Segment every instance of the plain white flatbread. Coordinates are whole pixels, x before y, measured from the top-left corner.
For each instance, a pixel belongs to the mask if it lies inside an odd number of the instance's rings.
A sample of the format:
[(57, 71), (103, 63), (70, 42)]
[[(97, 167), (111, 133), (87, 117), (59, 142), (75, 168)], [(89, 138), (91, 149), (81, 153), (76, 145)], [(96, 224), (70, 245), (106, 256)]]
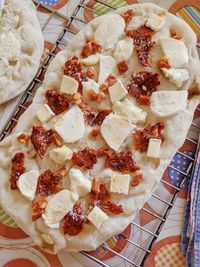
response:
[(31, 0), (5, 0), (4, 6), (0, 18), (0, 104), (4, 103), (23, 92), (27, 87), (35, 75), (38, 69), (43, 49), (44, 42), (40, 26), (36, 16), (36, 9)]
[[(25, 199), (18, 190), (10, 190), (8, 180), (10, 172), (10, 161), (13, 155), (18, 151), (23, 151), (27, 156), (27, 149), (25, 146), (21, 147), (14, 147), (13, 143), (16, 138), (16, 135), (22, 132), (30, 133), (32, 125), (38, 124), (35, 114), (38, 109), (44, 102), (44, 92), (48, 89), (54, 88), (59, 90), (62, 78), (63, 65), (66, 60), (74, 55), (79, 56), (85, 42), (85, 36), (94, 36), (94, 32), (98, 24), (111, 15), (108, 14), (95, 19), (87, 25), (85, 29), (78, 33), (70, 42), (64, 51), (60, 52), (51, 63), (47, 71), (43, 85), (38, 90), (32, 104), (19, 120), (17, 125), (11, 136), (7, 137), (0, 145), (0, 185), (1, 189), (0, 198), (1, 203), (6, 212), (15, 219), (19, 226), (33, 238), (36, 244), (44, 246), (41, 236), (41, 233), (49, 234), (54, 241), (54, 252), (64, 248), (68, 251), (89, 251), (95, 249), (109, 238), (123, 231), (155, 190), (160, 180), (165, 169), (178, 149), (182, 145), (184, 141), (192, 120), (194, 111), (199, 101), (199, 96), (194, 96), (187, 101), (186, 108), (175, 116), (168, 118), (164, 118), (165, 128), (164, 132), (165, 140), (162, 145), (162, 151), (160, 161), (158, 167), (154, 161), (147, 158), (146, 153), (135, 152), (130, 142), (127, 144), (135, 156), (137, 162), (142, 169), (144, 176), (142, 182), (136, 187), (130, 187), (128, 195), (125, 196), (114, 193), (111, 194), (113, 201), (124, 206), (124, 213), (120, 215), (109, 215), (108, 220), (104, 221), (101, 227), (97, 230), (92, 224), (85, 224), (81, 233), (75, 236), (64, 235), (60, 229), (52, 229), (46, 226), (43, 219), (39, 219), (36, 223), (31, 221), (31, 202)], [(188, 90), (194, 81), (199, 82), (199, 61), (196, 49), (196, 36), (185, 22), (155, 5), (151, 4), (138, 4), (119, 9), (110, 14), (122, 14), (131, 8), (137, 16), (143, 16), (147, 18), (154, 12), (165, 13), (165, 23), (162, 29), (154, 35), (155, 39), (169, 34), (169, 28), (172, 26), (179, 30), (182, 35), (188, 51), (189, 57), (189, 63), (186, 69), (189, 71), (189, 79), (180, 90)], [(105, 145), (105, 141), (101, 137), (95, 142), (88, 139), (87, 136), (89, 129), (86, 129), (83, 138), (74, 144), (70, 144), (69, 148), (76, 151), (87, 146), (94, 148), (99, 148)], [(90, 177), (110, 177), (115, 173), (110, 169), (104, 169), (102, 159), (100, 159), (93, 169), (86, 174)], [(26, 165), (31, 169), (37, 169), (57, 168), (48, 157), (42, 162), (37, 159), (27, 160)], [(132, 70), (139, 71), (143, 69), (134, 55), (131, 61), (129, 61), (129, 70), (127, 76), (121, 79), (125, 84), (130, 77)], [(177, 87), (161, 76), (161, 84), (157, 90), (178, 90)], [(162, 54), (160, 48), (157, 46), (152, 49), (151, 53), (152, 61), (156, 63), (158, 59)], [(151, 113), (149, 108), (146, 106), (147, 118), (147, 124), (159, 121), (157, 117)], [(51, 128), (57, 119), (55, 117), (43, 126)], [(113, 47), (102, 53), (112, 55), (114, 50)], [(111, 104), (108, 100), (102, 107), (110, 108)], [(151, 70), (162, 74), (156, 66)], [(66, 184), (66, 190), (70, 186)], [(123, 35), (118, 38), (123, 39)], [(129, 101), (133, 101), (132, 96)]]

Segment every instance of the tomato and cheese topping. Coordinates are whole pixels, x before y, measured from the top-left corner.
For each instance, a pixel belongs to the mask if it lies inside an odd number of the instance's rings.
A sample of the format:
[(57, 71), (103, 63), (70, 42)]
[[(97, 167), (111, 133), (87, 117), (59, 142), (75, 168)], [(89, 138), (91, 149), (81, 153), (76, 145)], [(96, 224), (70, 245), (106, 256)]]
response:
[(67, 100), (64, 96), (64, 95), (59, 94), (56, 90), (48, 90), (45, 95), (45, 96), (47, 100), (48, 105), (55, 114), (58, 115), (63, 112), (69, 108), (69, 104)]

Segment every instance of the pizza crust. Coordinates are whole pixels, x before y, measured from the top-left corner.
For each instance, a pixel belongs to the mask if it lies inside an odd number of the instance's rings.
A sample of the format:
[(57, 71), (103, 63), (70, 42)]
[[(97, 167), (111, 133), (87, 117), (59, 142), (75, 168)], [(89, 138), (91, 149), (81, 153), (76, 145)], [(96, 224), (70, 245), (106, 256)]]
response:
[[(40, 63), (40, 59), (42, 55), (44, 43), (43, 37), (39, 23), (36, 16), (36, 9), (34, 5), (31, 0), (6, 0), (4, 6), (4, 10), (2, 15), (0, 18), (1, 35), (5, 34), (6, 35), (12, 34), (16, 41), (12, 45), (14, 45), (17, 41), (20, 45), (18, 53), (17, 52), (17, 47), (13, 47), (14, 54), (17, 54), (16, 58), (13, 60), (9, 58), (7, 60), (7, 55), (4, 55), (3, 60), (0, 60), (0, 71), (1, 75), (0, 82), (0, 104), (4, 103), (22, 93), (27, 87), (35, 75), (38, 69)], [(7, 42), (9, 42), (11, 38), (7, 38)]]
[[(189, 128), (192, 121), (194, 111), (200, 100), (199, 96), (194, 96), (188, 101), (186, 109), (175, 116), (163, 120), (165, 124), (165, 140), (162, 145), (162, 150), (159, 167), (156, 162), (148, 159), (145, 153), (134, 152), (137, 162), (143, 170), (144, 178), (138, 187), (130, 187), (129, 196), (123, 196), (116, 194), (112, 194), (112, 198), (119, 204), (123, 205), (125, 212), (121, 215), (109, 215), (109, 219), (103, 223), (102, 227), (97, 230), (94, 226), (85, 224), (82, 232), (76, 236), (63, 235), (60, 230), (48, 228), (40, 218), (35, 225), (31, 219), (31, 204), (21, 196), (20, 191), (11, 191), (8, 184), (9, 168), (9, 161), (12, 155), (8, 151), (12, 140), (17, 133), (26, 132), (32, 125), (36, 123), (35, 115), (43, 100), (44, 91), (53, 87), (59, 89), (61, 82), (63, 67), (65, 60), (81, 51), (84, 43), (86, 33), (92, 35), (92, 31), (96, 28), (97, 24), (111, 14), (107, 14), (90, 22), (85, 29), (78, 33), (70, 42), (64, 51), (61, 51), (51, 63), (47, 71), (43, 85), (38, 90), (32, 104), (25, 113), (21, 116), (13, 133), (0, 144), (1, 154), (0, 153), (1, 162), (7, 162), (4, 166), (0, 166), (0, 170), (1, 180), (0, 179), (1, 192), (0, 197), (2, 205), (6, 212), (15, 219), (19, 226), (33, 238), (36, 244), (43, 245), (40, 235), (41, 232), (49, 234), (55, 240), (54, 253), (64, 248), (68, 251), (89, 251), (95, 249), (109, 238), (123, 231), (134, 218), (139, 211), (155, 190), (161, 178), (164, 171), (174, 155), (184, 142)], [(189, 62), (189, 72), (190, 78), (186, 84), (182, 87), (182, 90), (188, 90), (194, 80), (195, 76), (199, 77), (198, 65), (199, 61), (196, 50), (196, 36), (185, 22), (165, 11), (161, 8), (152, 4), (138, 4), (129, 6), (112, 12), (121, 14), (132, 8), (136, 14), (148, 17), (153, 12), (164, 12), (168, 27), (174, 25), (185, 31), (182, 33), (188, 49), (190, 57)], [(101, 170), (102, 160), (101, 158), (90, 172), (90, 176), (100, 176), (104, 177), (112, 175), (113, 171), (109, 169)], [(158, 90), (177, 90), (173, 84), (169, 83), (166, 79), (162, 78)], [(146, 107), (145, 111), (149, 114), (147, 124), (156, 122), (158, 119)], [(50, 159), (43, 162), (38, 162), (42, 171), (52, 165)], [(87, 146), (87, 139), (82, 142), (78, 142), (75, 149), (80, 149)], [(141, 67), (135, 58), (135, 63), (134, 70), (139, 71)], [(54, 122), (51, 121), (43, 125), (46, 127), (51, 127)], [(132, 150), (131, 140), (127, 140), (128, 144)], [(98, 147), (97, 141), (94, 146)], [(26, 148), (22, 148), (25, 153)], [(20, 209), (20, 213), (15, 212)], [(157, 67), (155, 71), (159, 72)], [(164, 28), (163, 33), (167, 30)]]

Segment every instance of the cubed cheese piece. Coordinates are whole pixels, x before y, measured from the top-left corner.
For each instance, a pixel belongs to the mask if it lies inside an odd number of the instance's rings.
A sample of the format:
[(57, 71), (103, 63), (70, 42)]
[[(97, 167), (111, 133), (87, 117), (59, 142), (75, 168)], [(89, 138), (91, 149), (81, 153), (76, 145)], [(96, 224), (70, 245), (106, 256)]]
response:
[(46, 207), (45, 212), (42, 216), (46, 224), (54, 224), (60, 222), (63, 218), (73, 207), (75, 203), (78, 199), (78, 196), (75, 194), (66, 189), (63, 189), (63, 190), (57, 193), (51, 198), (50, 199)]
[(5, 33), (4, 32), (0, 34), (0, 59), (6, 59), (9, 61), (13, 61), (17, 60), (20, 54), (21, 48), (20, 42), (13, 32), (11, 31), (9, 31)]
[(102, 211), (98, 206), (95, 206), (88, 215), (87, 217), (90, 222), (98, 229), (101, 227), (102, 223), (108, 219), (108, 218), (107, 214)]
[(110, 87), (108, 89), (111, 101), (113, 104), (116, 101), (120, 100), (125, 97), (128, 93), (127, 89), (124, 87), (121, 81), (119, 81)]
[(127, 195), (129, 190), (130, 176), (129, 174), (118, 174), (114, 176), (111, 179), (110, 190), (111, 192), (122, 193)]
[(45, 104), (41, 106), (38, 110), (36, 114), (38, 119), (39, 119), (40, 122), (44, 123), (48, 121), (56, 115), (54, 113), (51, 109), (47, 104)]
[(78, 86), (79, 86), (78, 82), (73, 78), (66, 75), (63, 75), (60, 91), (62, 93), (63, 93), (71, 95), (75, 94), (78, 90)]
[(101, 44), (104, 49), (111, 48), (116, 43), (119, 38), (124, 32), (125, 26), (126, 26), (124, 20), (120, 15), (116, 14), (113, 14), (109, 16), (102, 19), (98, 25), (94, 34), (94, 40), (99, 44)]
[(89, 81), (83, 82), (82, 81), (83, 89), (83, 97), (87, 100), (91, 99), (87, 96), (89, 96), (89, 93), (99, 94), (100, 92), (99, 88), (99, 84), (94, 81), (95, 80), (89, 79), (87, 80)]
[(152, 93), (151, 100), (150, 108), (153, 113), (157, 116), (162, 118), (163, 117), (168, 117), (173, 116), (177, 114), (186, 108), (188, 92), (185, 90), (181, 91), (157, 91)]
[(79, 107), (75, 106), (73, 106), (70, 110), (66, 112), (60, 120), (54, 125), (54, 129), (61, 137), (66, 143), (72, 143), (78, 140), (83, 137), (85, 129), (84, 121), (84, 117), (82, 112)]
[(131, 56), (133, 52), (133, 42), (132, 38), (128, 37), (127, 37), (122, 40), (121, 40), (117, 43), (116, 48), (114, 52), (114, 58), (115, 58), (117, 62), (119, 62), (124, 61), (122, 60), (128, 61), (128, 60)]
[(142, 124), (146, 122), (147, 113), (143, 110), (135, 105), (129, 100), (127, 99), (122, 100), (124, 101), (117, 101), (113, 104), (112, 109), (114, 113), (124, 117), (125, 118), (132, 123), (137, 124), (137, 123), (141, 123)]
[(99, 71), (98, 84), (101, 84), (105, 82), (105, 81), (108, 77), (111, 74), (115, 76), (119, 75), (118, 74), (117, 64), (114, 58), (110, 56), (105, 56), (101, 55), (100, 58), (100, 66)]
[(53, 245), (54, 243), (54, 241), (50, 235), (42, 233), (41, 236), (41, 237), (45, 242), (46, 243), (50, 245)]
[(64, 146), (57, 148), (52, 149), (49, 153), (49, 157), (55, 162), (60, 165), (64, 164), (66, 160), (70, 160), (72, 158), (73, 152), (73, 151), (66, 146), (64, 144)]
[(118, 115), (116, 115), (112, 113), (110, 113), (104, 120), (100, 128), (100, 131), (108, 146), (117, 151), (123, 143), (125, 140), (133, 130), (135, 127), (135, 125), (131, 124), (129, 121)]
[(168, 38), (162, 37), (161, 39), (160, 37), (160, 42), (161, 48), (164, 54), (168, 59), (170, 65), (174, 68), (182, 68), (186, 66), (187, 66), (189, 58), (188, 53), (187, 47), (185, 45), (183, 41), (174, 39), (172, 38)]
[(152, 13), (152, 14), (148, 19), (146, 23), (146, 26), (150, 28), (155, 31), (159, 31), (162, 27), (164, 24), (164, 18), (163, 16), (159, 16), (154, 13)]
[(160, 153), (161, 141), (162, 143), (161, 139), (157, 139), (151, 138), (149, 140), (147, 152), (147, 156), (153, 158), (159, 158)]
[(20, 176), (17, 182), (17, 185), (22, 195), (28, 199), (32, 201), (34, 199), (37, 186), (39, 174), (39, 172), (35, 170), (31, 170), (31, 171), (26, 172), (21, 175)]
[(71, 183), (71, 191), (76, 194), (80, 197), (88, 194), (91, 190), (91, 181), (87, 179), (79, 169), (71, 168), (69, 172), (69, 176)]
[(146, 22), (146, 18), (142, 17), (144, 16), (139, 16), (135, 15), (132, 17), (132, 19), (128, 25), (127, 24), (126, 30), (136, 29), (145, 24)]
[(99, 61), (99, 56), (97, 55), (91, 55), (87, 57), (86, 58), (80, 59), (79, 63), (80, 61), (80, 63), (85, 65), (90, 66), (96, 65)]
[(174, 84), (179, 88), (179, 87), (183, 87), (182, 86), (189, 78), (189, 74), (187, 70), (183, 69), (177, 69), (171, 68), (169, 69), (163, 68), (160, 69), (162, 70), (165, 77), (170, 79), (169, 80), (169, 81)]

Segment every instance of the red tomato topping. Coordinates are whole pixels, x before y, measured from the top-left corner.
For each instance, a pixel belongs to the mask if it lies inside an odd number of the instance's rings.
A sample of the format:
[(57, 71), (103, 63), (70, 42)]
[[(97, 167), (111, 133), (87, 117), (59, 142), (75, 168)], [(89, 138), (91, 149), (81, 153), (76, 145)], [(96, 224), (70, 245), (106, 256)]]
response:
[(81, 55), (84, 58), (90, 56), (91, 54), (95, 54), (96, 52), (100, 52), (102, 48), (102, 46), (98, 44), (94, 41), (87, 41), (84, 46), (82, 50)]
[(178, 40), (182, 39), (181, 35), (176, 32), (176, 30), (172, 29), (170, 29), (170, 33), (171, 37)]
[(130, 20), (131, 22), (133, 15), (134, 17), (134, 13), (133, 10), (129, 10), (125, 12), (122, 16), (124, 19), (126, 24), (130, 23)]
[(86, 70), (86, 75), (88, 78), (95, 79), (97, 77), (97, 73), (94, 67), (93, 66), (89, 66)]
[(41, 217), (44, 212), (47, 205), (48, 201), (47, 197), (39, 196), (37, 196), (32, 202), (32, 221), (35, 221)]
[(97, 155), (96, 150), (92, 149), (88, 148), (83, 149), (82, 151), (74, 152), (72, 158), (72, 162), (73, 164), (78, 166), (82, 168), (88, 170), (86, 169), (91, 169), (93, 166), (97, 161)]
[(70, 76), (71, 77), (75, 79), (79, 84), (79, 89), (82, 89), (82, 81), (87, 81), (87, 78), (84, 73), (83, 75), (82, 69), (82, 65), (80, 64), (79, 63), (78, 58), (79, 57), (75, 56), (65, 62), (64, 69), (64, 75)]
[(133, 43), (140, 62), (143, 66), (148, 66), (150, 65), (149, 60), (149, 54), (150, 50), (155, 44), (155, 42), (151, 40), (154, 33), (155, 32), (146, 26), (144, 25), (134, 30), (129, 30), (127, 31), (127, 35), (133, 38)]
[(109, 110), (98, 110), (97, 115), (93, 121), (93, 124), (96, 125), (101, 125), (103, 122), (106, 116), (107, 116), (113, 111)]
[(99, 134), (99, 130), (97, 129), (92, 129), (91, 133), (90, 133), (92, 137), (96, 138)]
[(139, 185), (143, 177), (143, 174), (138, 172), (138, 173), (135, 174), (131, 182), (132, 187), (133, 186), (135, 186)]
[(110, 201), (110, 195), (104, 184), (101, 183), (98, 179), (94, 178), (92, 182), (91, 197), (91, 199), (89, 203), (90, 210), (96, 205), (105, 212), (109, 212), (114, 214), (118, 214), (123, 213), (123, 209), (122, 205), (117, 205)]
[(63, 177), (66, 173), (66, 168), (64, 167), (62, 167), (53, 173), (51, 170), (47, 170), (39, 176), (36, 192), (37, 195), (44, 196), (48, 196), (55, 193), (59, 192), (61, 189), (61, 181)]
[(55, 114), (57, 115), (61, 113), (69, 108), (69, 104), (67, 100), (64, 96), (64, 95), (59, 94), (56, 90), (48, 90), (45, 95), (46, 99), (47, 99), (48, 105)]
[(31, 136), (31, 141), (34, 147), (36, 152), (37, 152), (40, 157), (40, 158), (44, 158), (45, 153), (48, 147), (53, 141), (52, 142), (52, 137), (54, 134), (55, 133), (51, 130), (47, 130), (42, 126), (33, 126)]
[(67, 214), (63, 219), (62, 221), (62, 225), (64, 232), (64, 234), (68, 234), (74, 236), (79, 234), (83, 228), (84, 219), (83, 212), (81, 205), (81, 203), (77, 202), (74, 206), (72, 210), (69, 212)]
[(168, 61), (168, 58), (165, 56), (164, 56), (160, 58), (158, 62), (158, 67), (161, 68), (165, 68), (170, 69), (171, 67), (171, 66)]
[(155, 138), (160, 139), (163, 141), (164, 139), (162, 133), (163, 128), (164, 130), (164, 123), (162, 122), (157, 123), (152, 125), (149, 125), (145, 128), (142, 130), (137, 130), (135, 134), (134, 133), (135, 143), (135, 147), (137, 151), (143, 152), (147, 151), (149, 139), (151, 138)]
[[(140, 168), (136, 163), (133, 154), (129, 151), (113, 152), (105, 150), (101, 152), (101, 155), (105, 155), (107, 158), (104, 166), (110, 168), (115, 171), (119, 171), (123, 173), (130, 173), (135, 172), (135, 171), (140, 169)], [(99, 156), (99, 153), (98, 154)]]
[(124, 73), (128, 70), (128, 64), (126, 60), (124, 60), (122, 61), (117, 64), (118, 70), (120, 75)]
[(19, 152), (14, 155), (14, 156), (11, 160), (11, 174), (9, 180), (11, 189), (17, 189), (17, 182), (21, 174), (23, 174), (26, 170), (26, 168), (24, 166), (24, 161), (25, 157), (24, 153), (20, 152)]
[(18, 141), (23, 144), (27, 144), (27, 143), (29, 139), (29, 135), (23, 133), (21, 134), (17, 137), (17, 139)]
[(138, 103), (142, 105), (149, 105), (150, 103), (150, 97), (152, 93), (152, 92), (156, 91), (157, 87), (160, 83), (158, 74), (144, 71), (140, 71), (142, 72), (132, 74), (132, 77), (127, 87), (129, 94), (135, 97)]
[(109, 87), (115, 84), (117, 81), (116, 77), (114, 75), (110, 74), (107, 78), (104, 83), (100, 85), (100, 90), (104, 91), (108, 89), (108, 87)]

